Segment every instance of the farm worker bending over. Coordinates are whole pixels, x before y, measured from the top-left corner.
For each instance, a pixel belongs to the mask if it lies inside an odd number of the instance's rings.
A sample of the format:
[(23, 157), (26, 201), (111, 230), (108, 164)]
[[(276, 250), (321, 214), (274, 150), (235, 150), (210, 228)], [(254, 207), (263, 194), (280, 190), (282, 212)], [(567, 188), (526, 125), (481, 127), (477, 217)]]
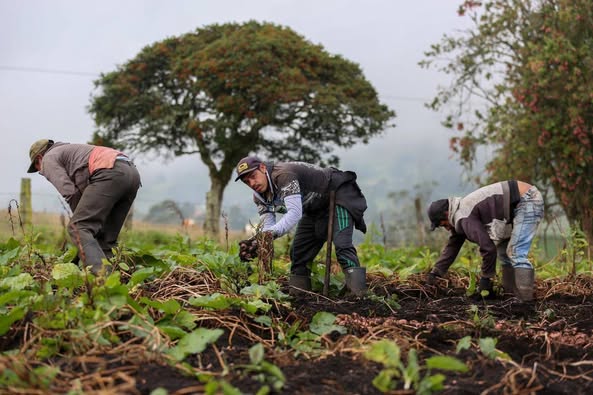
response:
[[(367, 207), (366, 200), (356, 181), (356, 173), (349, 171), (343, 171), (333, 168), (323, 168), (303, 162), (263, 162), (255, 156), (248, 156), (238, 161), (236, 181), (240, 179), (254, 191), (253, 198), (258, 210), (264, 231), (269, 231), (276, 238), (286, 234), (298, 223), (291, 249), (291, 271), (289, 286), (311, 291), (310, 265), (328, 238), (328, 227), (329, 215), (333, 215), (333, 238), (337, 259), (345, 274), (347, 287), (354, 293), (360, 295), (366, 291), (366, 269), (361, 267), (352, 239), (354, 227), (365, 233), (367, 228), (362, 215)], [(335, 190), (335, 211), (329, 214), (329, 190)], [(284, 214), (277, 222), (276, 213)]]
[(103, 259), (113, 257), (112, 248), (116, 246), (117, 239), (126, 217), (141, 184), (139, 174), (135, 166), (127, 156), (120, 152), (111, 148), (84, 144), (72, 144), (43, 139), (32, 144), (29, 154), (31, 162), (28, 173), (38, 172), (51, 182), (70, 205), (73, 214), (68, 226), (68, 232), (73, 243), (78, 246), (79, 255), (85, 266), (90, 266), (93, 274), (100, 274), (103, 267)]
[(496, 183), (482, 187), (464, 197), (451, 197), (432, 202), (428, 210), (428, 216), (431, 222), (431, 229), (441, 226), (451, 232), (448, 242), (426, 280), (428, 284), (435, 284), (437, 278), (445, 274), (455, 259), (466, 239), (479, 245), (482, 260), (481, 277), (479, 283), (479, 291), (488, 291), (490, 297), (494, 297), (492, 279), (495, 275), (497, 254), (501, 261), (502, 267), (502, 283), (505, 293), (513, 294), (523, 301), (533, 300), (534, 286), (534, 269), (528, 258), (528, 253), (538, 225), (544, 214), (544, 204), (542, 196), (536, 187), (521, 181), (510, 180)]

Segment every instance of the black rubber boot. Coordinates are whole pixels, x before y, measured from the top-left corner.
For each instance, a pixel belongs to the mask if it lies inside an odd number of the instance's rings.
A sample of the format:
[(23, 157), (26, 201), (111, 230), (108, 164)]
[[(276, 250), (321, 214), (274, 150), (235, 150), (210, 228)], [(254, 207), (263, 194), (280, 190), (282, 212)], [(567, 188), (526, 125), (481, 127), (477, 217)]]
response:
[(502, 273), (502, 284), (505, 294), (510, 295), (515, 295), (516, 292), (515, 287), (515, 277), (514, 268), (510, 265), (503, 265), (501, 269)]
[(107, 266), (103, 264), (103, 260), (106, 258), (103, 252), (96, 243), (90, 242), (82, 246), (82, 251), (79, 250), (79, 255), (85, 267), (89, 266), (92, 273), (96, 276), (106, 275), (110, 274), (111, 270), (111, 266)]
[(292, 296), (297, 296), (301, 295), (302, 296), (305, 292), (302, 291), (311, 291), (312, 287), (311, 286), (311, 280), (310, 276), (306, 275), (301, 275), (291, 274), (289, 280), (289, 294)]
[(515, 280), (515, 289), (516, 295), (521, 301), (526, 302), (534, 300), (534, 284), (535, 276), (533, 268), (514, 268)]
[(436, 273), (430, 272), (426, 275), (425, 280), (425, 284), (428, 285), (432, 286), (436, 286), (438, 282), (438, 279), (442, 277)]
[(345, 278), (346, 282), (346, 286), (354, 295), (361, 296), (365, 294), (367, 289), (366, 282), (366, 267), (349, 267), (344, 270)]
[[(489, 278), (482, 277), (479, 281), (478, 287), (476, 291), (470, 298), (474, 301), (478, 302), (482, 300), (489, 300), (497, 298), (494, 292), (492, 280)], [(487, 291), (487, 295), (482, 295), (482, 291)]]

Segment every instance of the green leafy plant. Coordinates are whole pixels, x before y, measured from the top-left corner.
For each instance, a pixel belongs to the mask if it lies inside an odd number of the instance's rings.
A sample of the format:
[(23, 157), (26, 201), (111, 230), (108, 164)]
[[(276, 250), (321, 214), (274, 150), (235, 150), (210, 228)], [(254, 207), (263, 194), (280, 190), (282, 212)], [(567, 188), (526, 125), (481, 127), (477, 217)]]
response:
[[(494, 338), (490, 337), (487, 337), (478, 339), (478, 345), (481, 352), (483, 354), (490, 359), (494, 359), (499, 358), (507, 360), (511, 360), (510, 356), (506, 353), (497, 349), (496, 346), (498, 340)], [(472, 346), (472, 340), (471, 336), (466, 336), (460, 339), (456, 347), (456, 354), (464, 350), (469, 350)]]
[(565, 238), (565, 244), (561, 251), (562, 260), (566, 266), (565, 270), (569, 272), (574, 277), (577, 273), (579, 264), (584, 263), (588, 265), (587, 269), (591, 272), (591, 257), (586, 257), (589, 250), (589, 244), (586, 235), (579, 227), (571, 226), (564, 236)]
[(482, 330), (487, 329), (491, 329), (495, 327), (496, 322), (494, 317), (490, 314), (487, 306), (486, 305), (482, 311), (477, 305), (473, 304), (467, 309), (467, 311), (476, 329), (478, 336), (481, 334)]
[(220, 380), (209, 378), (209, 379), (205, 386), (205, 395), (242, 395), (242, 392), (224, 380)]
[(181, 361), (189, 355), (199, 353), (205, 350), (208, 345), (216, 342), (220, 336), (225, 332), (221, 329), (216, 329), (198, 328), (180, 339), (176, 346), (169, 350), (168, 354), (178, 361)]
[[(430, 374), (433, 369), (461, 372), (467, 372), (468, 368), (464, 363), (453, 357), (443, 356), (434, 356), (426, 359), (426, 367), (421, 367), (418, 362), (417, 351), (414, 349), (409, 349), (407, 357), (407, 364), (401, 360), (401, 351), (399, 347), (395, 342), (388, 340), (382, 340), (372, 344), (365, 353), (365, 357), (370, 360), (382, 364), (384, 368), (373, 380), (373, 385), (379, 390), (383, 392), (388, 392), (397, 388), (400, 380), (404, 390), (414, 389), (419, 394), (429, 394), (442, 389), (445, 376), (441, 374)], [(423, 369), (427, 372), (423, 375), (420, 373)]]
[(501, 358), (507, 360), (511, 359), (509, 355), (497, 349), (496, 346), (498, 339), (493, 338), (489, 337), (479, 339), (479, 346), (482, 353), (486, 356), (491, 359)]
[(286, 381), (285, 377), (281, 370), (275, 365), (269, 362), (264, 359), (265, 353), (264, 346), (260, 343), (258, 343), (249, 349), (250, 364), (239, 366), (246, 374), (254, 374), (254, 378), (264, 385), (257, 393), (259, 395), (263, 395), (267, 394), (271, 391), (278, 393), (281, 391)]
[(341, 334), (346, 333), (346, 328), (342, 326), (333, 324), (337, 318), (333, 314), (325, 312), (318, 312), (313, 317), (308, 330), (300, 330), (302, 323), (298, 321), (281, 331), (278, 336), (278, 339), (281, 344), (292, 348), (297, 351), (297, 355), (302, 352), (309, 353), (318, 352), (321, 348), (321, 337), (335, 331)]
[(373, 293), (369, 293), (366, 298), (371, 301), (385, 304), (391, 311), (399, 310), (401, 306), (398, 301), (398, 295), (394, 293), (387, 296), (383, 296), (377, 295)]
[[(50, 387), (53, 380), (61, 371), (58, 367), (43, 365), (30, 369), (23, 363), (20, 364), (16, 363), (11, 369), (3, 369), (0, 373), (0, 388), (14, 388), (27, 389), (34, 388), (47, 391)], [(16, 391), (19, 392), (24, 393), (24, 391)]]

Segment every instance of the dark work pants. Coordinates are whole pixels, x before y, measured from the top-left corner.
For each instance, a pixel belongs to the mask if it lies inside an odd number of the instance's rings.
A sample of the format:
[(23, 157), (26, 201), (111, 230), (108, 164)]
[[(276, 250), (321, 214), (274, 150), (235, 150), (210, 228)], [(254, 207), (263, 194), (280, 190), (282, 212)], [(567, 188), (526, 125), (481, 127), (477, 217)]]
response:
[(128, 161), (116, 160), (113, 169), (99, 169), (90, 177), (89, 184), (84, 191), (68, 226), (68, 231), (72, 241), (79, 249), (79, 256), (85, 266), (91, 266), (92, 271), (96, 274), (100, 272), (103, 266), (102, 259), (113, 257), (112, 248), (116, 246), (118, 236), (140, 186), (140, 176), (134, 164)]
[[(310, 275), (310, 265), (321, 249), (327, 240), (329, 215), (327, 211), (319, 216), (310, 216), (306, 214), (300, 220), (297, 227), (291, 249), (291, 273), (298, 275)], [(343, 270), (349, 267), (356, 267), (360, 266), (356, 250), (353, 244), (352, 239), (354, 226), (352, 217), (348, 211), (342, 206), (336, 205), (334, 214), (333, 241), (338, 262)]]

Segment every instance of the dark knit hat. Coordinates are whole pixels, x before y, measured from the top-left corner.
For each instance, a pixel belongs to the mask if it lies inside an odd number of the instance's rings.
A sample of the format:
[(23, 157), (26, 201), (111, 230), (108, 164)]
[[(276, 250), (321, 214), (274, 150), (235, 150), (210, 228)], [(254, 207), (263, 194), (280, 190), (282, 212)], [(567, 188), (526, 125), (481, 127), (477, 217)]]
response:
[(448, 199), (438, 199), (440, 200), (433, 201), (429, 207), (427, 211), (431, 224), (431, 229), (432, 231), (436, 228), (440, 226), (440, 222), (447, 219), (447, 212), (449, 208), (449, 203)]

